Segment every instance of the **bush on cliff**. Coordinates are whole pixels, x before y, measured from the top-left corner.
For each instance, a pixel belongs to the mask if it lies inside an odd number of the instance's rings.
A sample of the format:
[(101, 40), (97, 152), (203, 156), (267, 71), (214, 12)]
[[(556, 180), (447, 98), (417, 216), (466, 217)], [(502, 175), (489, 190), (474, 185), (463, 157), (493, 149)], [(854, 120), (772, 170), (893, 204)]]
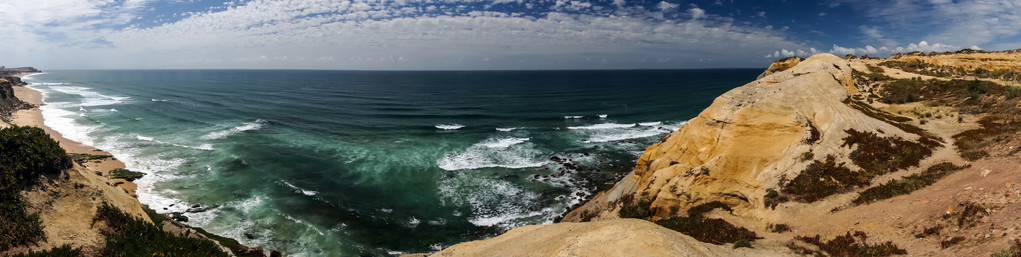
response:
[[(735, 226), (722, 219), (716, 218), (709, 218), (703, 217), (704, 214), (718, 208), (727, 211), (731, 211), (730, 207), (718, 201), (716, 201), (689, 208), (687, 217), (676, 217), (655, 222), (662, 226), (682, 233), (690, 236), (700, 241), (715, 244), (735, 243), (743, 241), (744, 247), (750, 247), (750, 242), (759, 239), (756, 233), (745, 228)], [(739, 246), (735, 244), (735, 249)]]
[(106, 246), (100, 251), (100, 256), (201, 256), (205, 257), (212, 256), (229, 256), (216, 245), (212, 241), (185, 237), (179, 237), (155, 225), (144, 220), (130, 215), (104, 202), (99, 208), (93, 222), (103, 221), (110, 228), (103, 232), (106, 237)]
[(63, 170), (71, 167), (71, 162), (63, 149), (41, 129), (33, 127), (26, 127), (14, 126), (0, 129), (0, 251), (4, 251), (10, 248), (45, 239), (40, 220), (38, 214), (29, 214), (20, 192), (34, 183), (39, 175), (57, 175)]

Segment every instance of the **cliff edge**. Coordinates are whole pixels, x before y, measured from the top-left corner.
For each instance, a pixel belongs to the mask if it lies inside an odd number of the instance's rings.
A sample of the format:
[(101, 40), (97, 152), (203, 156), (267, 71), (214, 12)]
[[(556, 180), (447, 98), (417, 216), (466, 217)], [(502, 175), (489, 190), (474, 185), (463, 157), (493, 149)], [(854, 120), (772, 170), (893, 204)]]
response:
[[(599, 193), (583, 205), (566, 214), (561, 224), (532, 226), (516, 229), (496, 238), (456, 245), (440, 252), (437, 256), (500, 255), (550, 256), (605, 255), (620, 249), (654, 249), (666, 255), (801, 255), (852, 256), (1009, 254), (1021, 253), (1021, 218), (1010, 214), (1021, 210), (1021, 163), (1014, 155), (1021, 151), (1021, 95), (1019, 67), (994, 63), (984, 64), (980, 60), (1020, 59), (1019, 52), (949, 54), (935, 58), (844, 58), (822, 53), (806, 59), (785, 59), (773, 64), (756, 80), (719, 96), (708, 108), (644, 152), (636, 162), (635, 168), (611, 189)], [(581, 248), (601, 249), (607, 252), (581, 252)], [(741, 247), (754, 247), (756, 251), (734, 252)], [(652, 232), (666, 228), (681, 234)]]

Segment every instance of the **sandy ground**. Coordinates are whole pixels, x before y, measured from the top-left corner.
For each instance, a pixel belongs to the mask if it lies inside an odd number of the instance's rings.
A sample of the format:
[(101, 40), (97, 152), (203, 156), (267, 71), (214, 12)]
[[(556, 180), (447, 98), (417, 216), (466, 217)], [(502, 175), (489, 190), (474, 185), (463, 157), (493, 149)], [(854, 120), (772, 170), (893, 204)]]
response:
[[(42, 113), (40, 109), (37, 107), (25, 110), (20, 110), (12, 115), (12, 124), (22, 126), (31, 126), (40, 127), (63, 147), (69, 153), (78, 153), (98, 155), (110, 155), (110, 153), (101, 150), (63, 137), (60, 133), (44, 125)], [(108, 158), (95, 162), (88, 162), (83, 165), (94, 172), (98, 172), (103, 176), (107, 176), (110, 171), (119, 168), (125, 168), (125, 164), (114, 158)], [(40, 106), (43, 104), (41, 92), (27, 87), (19, 86), (13, 88), (16, 97), (34, 106)], [(112, 179), (110, 183), (124, 182), (117, 186), (124, 189), (130, 194), (135, 196), (136, 184), (122, 179)]]

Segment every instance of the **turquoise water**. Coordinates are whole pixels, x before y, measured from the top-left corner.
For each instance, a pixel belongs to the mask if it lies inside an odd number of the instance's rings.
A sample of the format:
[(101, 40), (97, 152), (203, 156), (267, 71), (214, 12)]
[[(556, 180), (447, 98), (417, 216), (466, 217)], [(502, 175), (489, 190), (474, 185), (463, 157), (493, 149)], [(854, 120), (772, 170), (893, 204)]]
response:
[(641, 152), (708, 106), (717, 95), (754, 79), (760, 70), (573, 71), (379, 72), (221, 70), (157, 70), (153, 71), (54, 71), (29, 77), (30, 86), (44, 93), (43, 113), (47, 125), (71, 139), (108, 150), (131, 169), (148, 174), (139, 181), (139, 200), (160, 212), (185, 212), (196, 204), (208, 210), (188, 213), (188, 223), (251, 245), (261, 245), (297, 256), (373, 256), (432, 251), (461, 242), (491, 237), (519, 225), (549, 223), (600, 188), (606, 188), (631, 169)]

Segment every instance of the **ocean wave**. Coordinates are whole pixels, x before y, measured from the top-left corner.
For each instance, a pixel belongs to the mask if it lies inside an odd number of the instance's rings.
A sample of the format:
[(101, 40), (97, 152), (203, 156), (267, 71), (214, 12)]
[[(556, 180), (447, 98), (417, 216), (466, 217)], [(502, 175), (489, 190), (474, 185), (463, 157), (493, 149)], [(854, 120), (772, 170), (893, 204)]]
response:
[(568, 127), (568, 129), (575, 130), (600, 130), (608, 129), (631, 128), (637, 125), (633, 123), (628, 124), (606, 123), (600, 123), (602, 124), (597, 124), (586, 126), (580, 126)]
[(161, 99), (151, 99), (152, 102), (166, 102), (169, 100)]
[(318, 194), (318, 192), (316, 191), (304, 189), (296, 186), (286, 181), (280, 181), (280, 182), (289, 187), (293, 189), (295, 193), (299, 193), (303, 194), (307, 196), (314, 196)]
[(530, 140), (530, 138), (501, 138), (503, 139), (489, 140), (482, 143), (482, 145), (491, 148), (501, 148), (501, 149), (510, 147), (510, 146), (526, 142)]
[(130, 97), (105, 95), (95, 92), (90, 88), (74, 86), (62, 86), (60, 87), (48, 87), (48, 89), (70, 95), (77, 95), (81, 97), (81, 102), (76, 104), (79, 106), (104, 106), (124, 103), (131, 99)]
[(264, 127), (268, 122), (261, 119), (257, 119), (256, 121), (250, 122), (246, 122), (241, 125), (225, 130), (217, 131), (209, 133), (200, 137), (200, 139), (207, 140), (211, 140), (222, 139), (235, 134), (241, 133), (245, 131), (258, 130)]
[(549, 222), (557, 213), (551, 208), (534, 209), (535, 205), (542, 196), (507, 181), (500, 180), (477, 176), (471, 173), (462, 173), (455, 177), (441, 182), (438, 188), (440, 193), (441, 199), (445, 204), (470, 207), (472, 215), (467, 218), (469, 222), (477, 226), (492, 227), (498, 227), (505, 230), (527, 224), (534, 224), (537, 218)]
[(648, 126), (646, 127), (653, 126), (658, 126), (662, 124), (662, 122), (656, 121), (654, 122), (642, 122), (638, 123), (638, 125), (643, 126)]
[(439, 124), (435, 125), (435, 128), (443, 130), (456, 130), (465, 127), (464, 125), (458, 124)]
[(136, 135), (136, 139), (143, 141), (147, 141), (151, 142), (155, 140), (153, 137), (142, 136), (140, 135)]
[(508, 132), (518, 129), (516, 128), (496, 128), (497, 131), (504, 132)]
[(662, 134), (667, 133), (666, 131), (660, 129), (652, 128), (653, 129), (635, 130), (626, 130), (614, 132), (596, 133), (591, 135), (589, 139), (584, 141), (586, 143), (597, 143), (618, 141), (641, 138), (650, 137)]
[(436, 162), (441, 169), (453, 171), (454, 170), (469, 170), (483, 168), (500, 167), (514, 169), (534, 167), (538, 167), (546, 164), (546, 160), (541, 160), (541, 152), (530, 147), (530, 144), (522, 144), (529, 140), (526, 138), (500, 138), (496, 139), (489, 139), (475, 144), (462, 151), (449, 153)]
[(600, 114), (597, 116), (601, 119), (604, 119), (608, 117), (608, 115), (606, 114)]
[(580, 119), (584, 117), (585, 116), (570, 115), (568, 116), (564, 116), (564, 119)]

